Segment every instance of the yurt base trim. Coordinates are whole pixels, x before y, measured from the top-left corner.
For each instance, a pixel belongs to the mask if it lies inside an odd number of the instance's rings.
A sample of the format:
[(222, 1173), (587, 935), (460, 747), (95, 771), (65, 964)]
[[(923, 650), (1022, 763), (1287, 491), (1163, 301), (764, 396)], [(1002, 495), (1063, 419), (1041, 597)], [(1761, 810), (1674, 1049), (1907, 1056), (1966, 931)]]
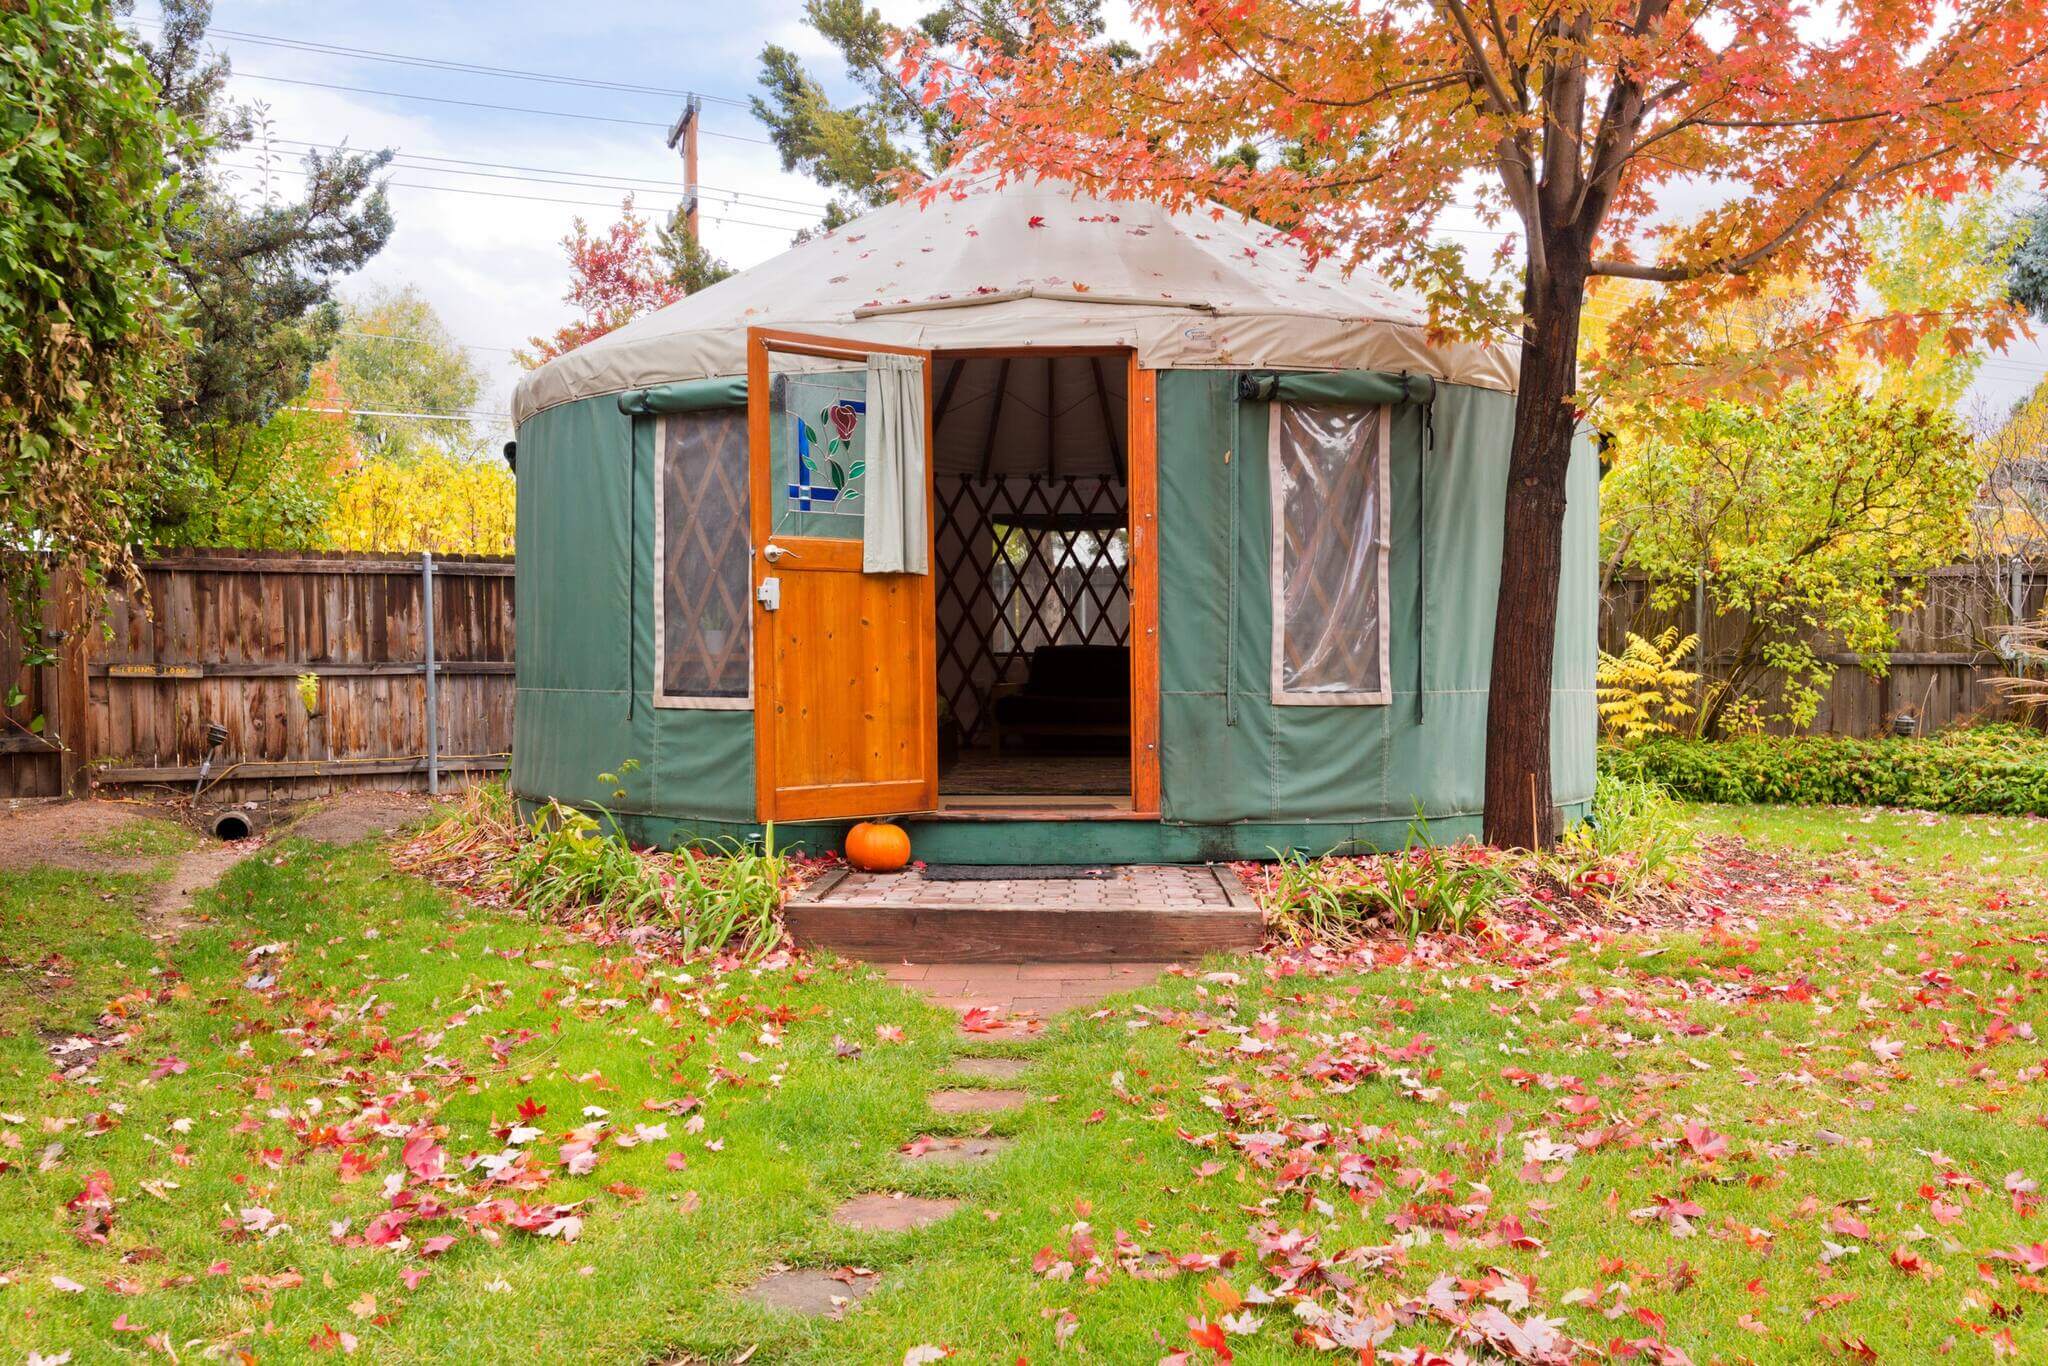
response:
[[(1399, 850), (1408, 844), (1416, 828), (1413, 818), (1348, 822), (1247, 822), (1222, 825), (1186, 825), (1150, 819), (966, 819), (909, 817), (899, 822), (910, 835), (914, 857), (925, 862), (996, 865), (1196, 863), (1270, 859), (1281, 851), (1371, 853)], [(718, 841), (758, 841), (767, 836), (763, 825), (616, 812), (621, 830), (631, 842), (669, 849)], [(773, 832), (778, 849), (816, 854), (840, 851), (853, 821), (778, 823)], [(1432, 843), (1479, 838), (1482, 822), (1477, 814), (1430, 817), (1425, 827)], [(1559, 807), (1566, 826), (1589, 817), (1589, 801)], [(535, 805), (522, 800), (518, 804), (522, 816), (530, 820)]]

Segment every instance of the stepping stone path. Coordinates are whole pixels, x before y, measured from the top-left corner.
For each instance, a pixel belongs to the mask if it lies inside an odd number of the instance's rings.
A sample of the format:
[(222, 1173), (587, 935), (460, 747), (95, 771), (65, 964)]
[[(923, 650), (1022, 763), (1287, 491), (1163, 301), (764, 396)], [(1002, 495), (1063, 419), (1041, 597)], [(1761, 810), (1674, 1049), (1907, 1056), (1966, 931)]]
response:
[(1017, 1079), (1030, 1065), (1030, 1060), (1025, 1058), (999, 1057), (956, 1057), (951, 1069), (961, 1076), (984, 1081), (1007, 1081)]
[(966, 1165), (986, 1161), (1010, 1145), (1011, 1140), (997, 1136), (951, 1137), (920, 1136), (899, 1153), (907, 1163), (929, 1163), (939, 1165)]
[(991, 1113), (1021, 1108), (1031, 1097), (1026, 1091), (1011, 1089), (944, 1089), (930, 1093), (929, 1102), (935, 1112), (952, 1115)]
[(870, 1232), (902, 1232), (911, 1231), (945, 1219), (961, 1207), (961, 1200), (946, 1198), (930, 1198), (879, 1193), (855, 1196), (838, 1207), (832, 1215), (833, 1221), (842, 1226)]
[[(888, 972), (889, 978), (961, 1013), (956, 1032), (965, 1040), (1032, 1041), (1045, 1029), (1042, 1015), (1088, 1005), (1110, 993), (1150, 983), (1165, 964), (966, 965), (931, 968), (905, 964)], [(746, 1299), (783, 1312), (837, 1318), (880, 1283), (872, 1272), (779, 1267), (743, 1292)], [(962, 1200), (875, 1192), (856, 1196), (840, 1205), (830, 1217), (835, 1224), (864, 1232), (911, 1232), (947, 1218), (962, 1208)], [(962, 1165), (987, 1161), (1012, 1143), (1008, 1138), (989, 1135), (966, 1137), (920, 1135), (901, 1150), (902, 1161), (912, 1164)], [(1019, 1109), (1033, 1097), (1022, 1089), (947, 1087), (930, 1093), (931, 1109), (942, 1114), (986, 1114)], [(1027, 1058), (966, 1056), (953, 1060), (952, 1071), (962, 1078), (988, 1082), (1015, 1081), (1031, 1064)]]
[(790, 1313), (838, 1318), (853, 1304), (866, 1297), (880, 1284), (879, 1279), (872, 1271), (848, 1268), (832, 1271), (815, 1268), (786, 1268), (770, 1272), (743, 1292), (744, 1297), (768, 1308)]

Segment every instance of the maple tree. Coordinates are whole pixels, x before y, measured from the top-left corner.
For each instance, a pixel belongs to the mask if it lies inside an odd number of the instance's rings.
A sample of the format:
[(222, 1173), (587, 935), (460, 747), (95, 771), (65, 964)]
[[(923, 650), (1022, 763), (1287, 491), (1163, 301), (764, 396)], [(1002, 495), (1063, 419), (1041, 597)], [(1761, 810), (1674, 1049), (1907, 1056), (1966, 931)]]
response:
[(571, 269), (571, 284), (563, 299), (577, 308), (580, 316), (548, 337), (530, 337), (531, 352), (518, 352), (518, 361), (530, 369), (626, 325), (630, 321), (731, 275), (731, 268), (704, 249), (679, 220), (658, 228), (636, 210), (630, 194), (622, 202), (620, 218), (601, 232), (593, 232), (582, 217), (574, 218), (571, 233), (562, 239)]
[[(2039, 164), (2048, 109), (2048, 16), (2036, 0), (1846, 0), (1821, 13), (1769, 0), (1138, 0), (1152, 44), (1134, 61), (1077, 30), (1042, 21), (1023, 45), (975, 35), (950, 43), (907, 34), (899, 46), (899, 79), (961, 128), (953, 150), (960, 170), (1058, 177), (1095, 196), (1147, 199), (1188, 211), (1225, 205), (1286, 229), (1314, 261), (1373, 268), (1425, 298), (1438, 333), (1521, 341), (1523, 359), (1513, 431), (1487, 737), (1486, 836), (1497, 843), (1546, 842), (1556, 831), (1550, 792), (1550, 691), (1568, 464), (1590, 401), (1576, 354), (1590, 285), (1601, 277), (1646, 283), (1611, 327), (1599, 379), (1617, 387), (1646, 376), (1665, 385), (1682, 364), (1686, 321), (1793, 274), (1808, 277), (1822, 300), (1778, 359), (1788, 369), (1845, 345), (1910, 354), (1928, 334), (1957, 350), (2010, 337), (2017, 318), (2008, 308), (1868, 314), (1857, 288), (1871, 253), (1858, 221), (1912, 193), (1946, 197), (1984, 187), (2014, 165)], [(1518, 228), (1484, 261), (1432, 231), (1453, 211)], [(1661, 190), (1704, 196), (1705, 210), (1685, 219), (1666, 213)], [(1272, 159), (1239, 154), (1246, 141), (1285, 150)]]
[(631, 195), (622, 202), (620, 219), (595, 234), (580, 215), (573, 220), (571, 233), (561, 240), (569, 260), (572, 281), (563, 299), (577, 308), (579, 316), (547, 337), (530, 337), (531, 352), (519, 353), (520, 362), (532, 368), (621, 327), (634, 318), (683, 297), (684, 290), (672, 280), (656, 249), (657, 243), (647, 219), (635, 211)]

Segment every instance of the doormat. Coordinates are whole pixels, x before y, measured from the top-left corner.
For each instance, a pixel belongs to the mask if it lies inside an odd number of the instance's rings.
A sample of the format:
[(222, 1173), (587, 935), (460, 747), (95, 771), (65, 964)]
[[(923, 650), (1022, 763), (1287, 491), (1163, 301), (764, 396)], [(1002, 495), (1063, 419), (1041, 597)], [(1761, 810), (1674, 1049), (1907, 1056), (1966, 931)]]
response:
[(1114, 879), (1120, 870), (1114, 866), (1057, 864), (1049, 865), (972, 865), (933, 863), (925, 865), (922, 875), (928, 881), (1090, 880)]

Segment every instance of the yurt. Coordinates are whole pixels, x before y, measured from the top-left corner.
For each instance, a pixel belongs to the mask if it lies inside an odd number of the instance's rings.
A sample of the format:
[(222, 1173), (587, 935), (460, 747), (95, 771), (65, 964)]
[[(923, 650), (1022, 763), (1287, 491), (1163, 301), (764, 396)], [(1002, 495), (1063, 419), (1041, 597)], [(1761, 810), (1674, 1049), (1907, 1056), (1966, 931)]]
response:
[[(1286, 236), (1226, 211), (1180, 215), (1041, 182), (951, 191), (887, 206), (564, 355), (524, 377), (517, 391), (517, 708), (511, 791), (529, 809), (550, 799), (611, 812), (632, 838), (660, 845), (772, 835), (780, 847), (835, 848), (853, 821), (886, 816), (906, 825), (919, 858), (973, 864), (1206, 861), (1477, 834), (1491, 646), (1517, 366), (1513, 347), (1431, 343), (1420, 303), (1368, 275), (1310, 263)], [(1594, 785), (1598, 467), (1589, 445), (1572, 465), (1553, 684), (1553, 793), (1567, 821), (1585, 815)]]

